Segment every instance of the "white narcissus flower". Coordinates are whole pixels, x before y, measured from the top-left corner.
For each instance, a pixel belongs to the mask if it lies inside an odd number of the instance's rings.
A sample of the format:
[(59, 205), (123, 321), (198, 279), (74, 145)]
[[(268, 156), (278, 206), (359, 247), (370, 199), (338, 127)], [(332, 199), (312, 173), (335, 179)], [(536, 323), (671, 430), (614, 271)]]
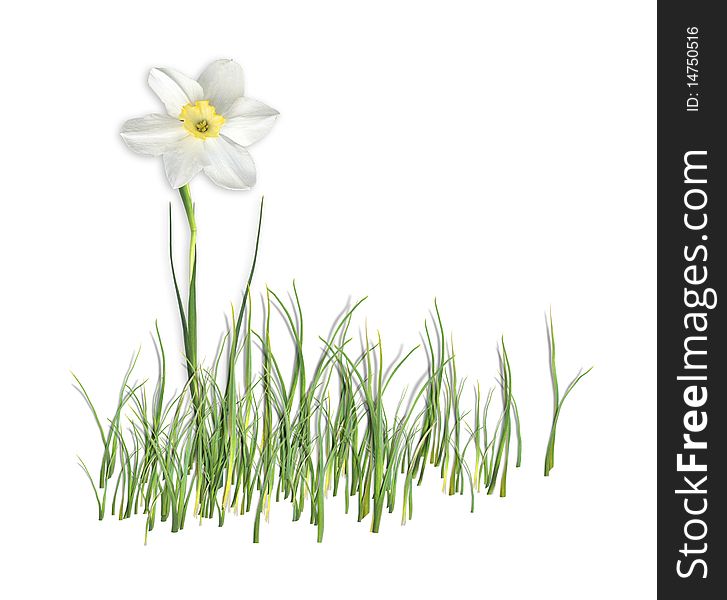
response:
[(173, 189), (182, 187), (202, 170), (220, 187), (236, 190), (246, 190), (254, 186), (256, 178), (255, 165), (246, 148), (267, 134), (279, 113), (261, 102), (245, 97), (242, 67), (232, 60), (217, 60), (208, 66), (197, 80), (170, 68), (152, 68), (147, 82), (165, 106), (167, 114), (154, 114), (128, 120), (123, 126), (121, 135), (129, 148), (138, 153), (162, 157), (167, 177)]

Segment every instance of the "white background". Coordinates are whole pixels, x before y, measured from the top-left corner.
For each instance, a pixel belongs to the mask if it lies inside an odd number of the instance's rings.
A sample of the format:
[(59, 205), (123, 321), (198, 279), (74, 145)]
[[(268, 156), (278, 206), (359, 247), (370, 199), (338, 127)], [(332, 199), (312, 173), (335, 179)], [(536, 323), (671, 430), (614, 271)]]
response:
[[(653, 598), (655, 587), (655, 2), (255, 2), (126, 2), (120, 3), (15, 3), (3, 9), (2, 60), (2, 334), (2, 494), (3, 596), (11, 598), (219, 597), (223, 594), (331, 598), (386, 597)], [(506, 334), (523, 423), (524, 466), (508, 478), (508, 498), (478, 496), (476, 512), (469, 514), (466, 499), (444, 497), (434, 472), (415, 498), (415, 520), (400, 528), (398, 515), (386, 518), (378, 537), (332, 501), (323, 545), (306, 523), (291, 524), (289, 505), (276, 505), (258, 546), (251, 543), (251, 519), (230, 517), (225, 527), (189, 525), (179, 536), (160, 526), (143, 547), (143, 520), (96, 522), (94, 499), (74, 456), (79, 453), (96, 469), (99, 443), (90, 415), (73, 387), (69, 369), (79, 374), (103, 413), (108, 414), (134, 349), (142, 347), (141, 375), (155, 375), (150, 332), (158, 320), (171, 355), (181, 349), (166, 253), (167, 203), (174, 202), (180, 262), (184, 255), (183, 214), (157, 160), (130, 154), (117, 134), (124, 119), (161, 109), (145, 82), (150, 66), (172, 66), (194, 76), (218, 57), (236, 58), (246, 70), (247, 93), (282, 112), (270, 136), (251, 149), (260, 174), (254, 192), (218, 190), (201, 175), (192, 184), (198, 214), (201, 353), (211, 356), (247, 269), (259, 195), (265, 193), (267, 209), (256, 284), (285, 292), (296, 278), (310, 333), (324, 333), (347, 299), (369, 295), (360, 315), (382, 334), (389, 356), (414, 344), (436, 296), (456, 344), (460, 371), (488, 387), (495, 376), (497, 339)], [(544, 316), (551, 304), (556, 321), (561, 377), (567, 380), (582, 366), (596, 365), (563, 409), (553, 477), (541, 477), (551, 409)]]

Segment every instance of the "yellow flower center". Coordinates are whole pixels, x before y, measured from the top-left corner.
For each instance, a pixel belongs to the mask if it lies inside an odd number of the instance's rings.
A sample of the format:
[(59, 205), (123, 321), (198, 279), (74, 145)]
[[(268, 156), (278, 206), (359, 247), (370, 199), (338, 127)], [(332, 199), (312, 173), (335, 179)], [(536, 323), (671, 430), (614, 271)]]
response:
[(225, 120), (222, 116), (217, 114), (214, 107), (210, 105), (208, 100), (202, 100), (194, 103), (185, 105), (182, 109), (179, 118), (183, 123), (184, 128), (196, 137), (203, 139), (210, 137), (217, 137)]

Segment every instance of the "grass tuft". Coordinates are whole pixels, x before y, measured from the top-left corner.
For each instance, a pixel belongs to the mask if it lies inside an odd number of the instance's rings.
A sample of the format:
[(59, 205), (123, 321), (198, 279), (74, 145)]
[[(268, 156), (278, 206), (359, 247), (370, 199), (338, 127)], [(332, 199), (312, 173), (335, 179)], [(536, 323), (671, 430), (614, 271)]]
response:
[[(253, 542), (257, 542), (275, 504), (289, 503), (293, 521), (306, 520), (315, 530), (318, 543), (324, 539), (326, 498), (343, 495), (345, 511), (368, 523), (373, 534), (382, 530), (384, 517), (400, 504), (402, 525), (413, 517), (415, 490), (429, 471), (439, 475), (445, 495), (468, 496), (470, 510), (474, 511), (476, 494), (484, 490), (505, 497), (512, 442), (516, 442), (516, 467), (521, 465), (522, 443), (510, 356), (504, 340), (500, 340), (496, 385), (483, 394), (478, 383), (470, 387), (458, 371), (453, 341), (446, 333), (438, 305), (424, 327), (423, 344), (391, 359), (380, 334), (352, 333), (352, 323), (364, 298), (335, 318), (328, 336), (318, 338), (318, 352), (311, 363), (303, 348), (303, 312), (295, 284), (287, 300), (267, 289), (258, 315), (247, 301), (241, 313), (232, 315), (231, 328), (209, 366), (184, 364), (187, 380), (181, 391), (170, 393), (165, 350), (157, 327), (154, 338), (159, 364), (156, 382), (132, 383), (138, 352), (124, 376), (112, 416), (104, 424), (85, 388), (75, 376), (78, 389), (90, 410), (100, 441), (100, 464), (97, 480), (82, 460), (78, 461), (93, 489), (99, 520), (109, 511), (121, 520), (144, 515), (144, 543), (159, 522), (168, 522), (172, 533), (183, 529), (191, 512), (193, 520), (223, 525), (228, 514), (253, 513)], [(546, 474), (552, 466), (556, 423), (564, 399), (587, 372), (579, 375), (557, 402), (546, 460)], [(270, 332), (275, 321), (288, 329), (290, 344), (273, 347)], [(554, 392), (558, 394), (552, 321), (549, 332)], [(422, 373), (413, 387), (400, 381), (404, 372), (416, 371), (418, 360)]]

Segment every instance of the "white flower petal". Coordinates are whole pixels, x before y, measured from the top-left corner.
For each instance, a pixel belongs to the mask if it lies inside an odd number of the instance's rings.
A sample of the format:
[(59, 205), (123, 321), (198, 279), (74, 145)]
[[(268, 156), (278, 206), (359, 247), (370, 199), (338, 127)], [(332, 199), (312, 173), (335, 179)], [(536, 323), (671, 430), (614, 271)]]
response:
[(157, 156), (167, 152), (183, 139), (189, 135), (178, 120), (166, 115), (156, 114), (151, 114), (144, 117), (131, 119), (125, 122), (122, 128), (121, 136), (130, 149), (138, 153)]
[(173, 117), (178, 117), (183, 106), (204, 99), (201, 85), (193, 79), (176, 70), (167, 68), (154, 68), (149, 72), (148, 84), (164, 104), (169, 115)]
[(246, 149), (223, 136), (208, 138), (204, 141), (206, 151), (210, 164), (204, 167), (204, 171), (214, 183), (224, 188), (236, 190), (246, 190), (254, 186), (256, 179), (255, 165), (249, 153)]
[(279, 113), (275, 110), (261, 102), (247, 97), (241, 97), (234, 102), (225, 116), (226, 120), (222, 128), (223, 134), (242, 146), (251, 145), (265, 136), (270, 131)]
[(186, 184), (206, 166), (210, 163), (206, 154), (204, 141), (193, 136), (189, 136), (178, 143), (174, 149), (163, 154), (163, 160), (166, 174), (170, 184), (174, 189), (179, 188)]
[(244, 95), (244, 77), (242, 67), (231, 59), (221, 59), (210, 64), (201, 75), (198, 80), (204, 91), (204, 99), (209, 100), (211, 105), (215, 107), (216, 112), (226, 117), (225, 113), (235, 100)]

